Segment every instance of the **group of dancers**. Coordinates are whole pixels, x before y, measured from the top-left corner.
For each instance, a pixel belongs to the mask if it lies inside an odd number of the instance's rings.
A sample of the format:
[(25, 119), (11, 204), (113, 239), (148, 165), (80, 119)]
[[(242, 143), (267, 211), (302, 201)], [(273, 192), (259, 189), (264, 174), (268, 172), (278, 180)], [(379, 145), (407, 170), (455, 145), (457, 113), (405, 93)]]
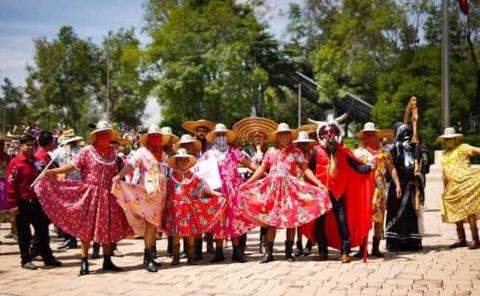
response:
[[(351, 248), (360, 247), (355, 256), (366, 260), (369, 230), (374, 226), (371, 256), (384, 257), (379, 247), (381, 239), (385, 236), (388, 251), (416, 251), (422, 248), (419, 220), (421, 175), (418, 170), (420, 158), (411, 129), (407, 124), (397, 124), (394, 130), (378, 130), (373, 123), (367, 123), (357, 136), (362, 142), (361, 147), (352, 151), (344, 144), (338, 119), (324, 122), (316, 121), (294, 130), (286, 124), (259, 117), (250, 117), (237, 122), (230, 130), (223, 124), (205, 120), (187, 121), (182, 126), (188, 133), (179, 138), (169, 129), (152, 125), (139, 139), (141, 147), (135, 150), (128, 148), (131, 143), (120, 135), (108, 121), (99, 121), (89, 134), (89, 145), (79, 149), (80, 138), (71, 133), (60, 138), (60, 148), (55, 149), (52, 134), (45, 132), (38, 140), (40, 147), (34, 155), (32, 148), (36, 139), (30, 136), (20, 138), (20, 153), (8, 163), (6, 191), (11, 210), (16, 214), (22, 268), (35, 269), (29, 250), (31, 223), (39, 240), (39, 251), (46, 265), (60, 266), (49, 247), (48, 228), (50, 221), (70, 236), (78, 238), (81, 244), (81, 260), (80, 275), (90, 274), (88, 255), (91, 241), (103, 246), (103, 270), (121, 271), (110, 259), (116, 242), (135, 235), (144, 237), (143, 267), (150, 272), (157, 272), (160, 265), (156, 260), (156, 238), (160, 231), (168, 236), (173, 258), (171, 265), (180, 264), (180, 242), (182, 238), (186, 244), (187, 262), (193, 263), (202, 257), (203, 237), (216, 243), (212, 263), (224, 261), (224, 240), (231, 240), (233, 246), (232, 261), (245, 262), (246, 235), (260, 226), (264, 253), (259, 263), (274, 261), (273, 248), (277, 229), (286, 228), (285, 260), (294, 261), (293, 249), (296, 231), (318, 245), (318, 260), (328, 260), (329, 247), (339, 249), (341, 263), (350, 263)], [(459, 240), (453, 247), (467, 246), (463, 222), (469, 221), (472, 231), (471, 249), (480, 247), (476, 225), (476, 213), (480, 212), (480, 173), (470, 168), (469, 157), (480, 153), (480, 149), (460, 143), (461, 136), (448, 129), (438, 140), (445, 144), (444, 179), (446, 188), (443, 200), (442, 216), (445, 222), (456, 223)], [(215, 163), (211, 174), (197, 174), (201, 162)], [(221, 179), (216, 189), (212, 186), (215, 173)]]

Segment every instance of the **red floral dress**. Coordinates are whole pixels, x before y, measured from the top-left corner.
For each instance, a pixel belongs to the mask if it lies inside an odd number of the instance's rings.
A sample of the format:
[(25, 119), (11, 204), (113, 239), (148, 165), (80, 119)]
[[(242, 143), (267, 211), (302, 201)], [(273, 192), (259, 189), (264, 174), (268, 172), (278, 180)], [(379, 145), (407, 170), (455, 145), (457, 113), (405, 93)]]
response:
[(167, 201), (163, 216), (163, 230), (170, 236), (187, 236), (191, 235), (198, 236), (207, 231), (221, 218), (226, 204), (225, 197), (218, 198), (214, 196), (208, 197), (204, 197), (202, 193), (206, 186), (201, 179), (191, 172), (187, 173), (182, 181), (179, 181), (179, 175), (175, 171), (170, 177), (167, 184)]
[(270, 226), (278, 228), (291, 228), (303, 225), (315, 219), (330, 210), (332, 206), (326, 189), (317, 187), (300, 180), (296, 177), (298, 174), (298, 165), (306, 163), (303, 153), (298, 149), (291, 146), (284, 151), (279, 149), (270, 148), (265, 155), (263, 162), (270, 171), (267, 177), (244, 186), (239, 193), (240, 207), (244, 216), (249, 219), (263, 226)]
[(82, 240), (92, 241), (104, 244), (116, 242), (128, 236), (133, 235), (133, 231), (129, 225), (122, 210), (116, 201), (116, 197), (110, 193), (113, 177), (117, 172), (116, 155), (112, 148), (108, 159), (103, 159), (92, 146), (86, 146), (79, 153), (72, 163), (80, 172), (82, 181), (68, 180), (59, 180), (50, 176), (42, 177), (35, 187), (36, 192), (44, 210), (52, 222), (68, 233)]

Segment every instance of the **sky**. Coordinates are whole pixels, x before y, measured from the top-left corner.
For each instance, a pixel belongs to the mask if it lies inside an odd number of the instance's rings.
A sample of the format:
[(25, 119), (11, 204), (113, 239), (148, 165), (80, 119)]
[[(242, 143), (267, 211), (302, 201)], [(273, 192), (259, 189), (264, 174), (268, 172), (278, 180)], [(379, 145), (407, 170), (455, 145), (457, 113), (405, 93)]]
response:
[[(80, 38), (91, 38), (93, 42), (100, 43), (102, 39), (110, 30), (115, 31), (122, 27), (128, 28), (135, 27), (136, 34), (143, 46), (148, 44), (149, 38), (141, 33), (143, 14), (143, 0), (0, 0), (0, 78), (2, 82), (5, 76), (9, 78), (17, 85), (25, 85), (26, 65), (33, 63), (34, 47), (33, 39), (44, 37), (51, 39), (55, 37), (60, 27), (67, 25), (72, 26)], [(270, 25), (270, 32), (281, 39), (287, 23), (286, 11), (290, 2), (302, 3), (302, 0), (267, 0), (268, 10), (266, 17)], [(144, 124), (157, 123), (160, 119), (160, 108), (154, 99), (149, 98), (146, 109), (150, 111), (144, 118)]]

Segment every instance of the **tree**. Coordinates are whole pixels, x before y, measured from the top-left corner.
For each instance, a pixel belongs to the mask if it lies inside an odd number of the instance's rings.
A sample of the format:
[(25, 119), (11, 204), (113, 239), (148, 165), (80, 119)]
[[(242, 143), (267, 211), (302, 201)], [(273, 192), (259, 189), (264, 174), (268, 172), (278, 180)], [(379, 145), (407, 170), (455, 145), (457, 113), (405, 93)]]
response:
[(14, 85), (9, 78), (5, 78), (1, 87), (2, 93), (1, 100), (1, 104), (2, 114), (1, 119), (2, 123), (1, 128), (4, 129), (3, 132), (12, 127), (16, 125), (19, 126), (27, 118), (28, 110), (24, 96), (24, 92), (22, 88)]

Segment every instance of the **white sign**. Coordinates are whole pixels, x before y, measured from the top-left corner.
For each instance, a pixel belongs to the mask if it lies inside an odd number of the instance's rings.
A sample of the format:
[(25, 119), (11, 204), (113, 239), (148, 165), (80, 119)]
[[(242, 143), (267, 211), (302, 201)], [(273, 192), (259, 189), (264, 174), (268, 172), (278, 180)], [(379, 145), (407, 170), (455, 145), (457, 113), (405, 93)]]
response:
[(206, 182), (210, 189), (213, 190), (221, 188), (222, 184), (217, 161), (213, 158), (209, 158), (209, 159), (198, 161), (196, 165), (190, 170)]

